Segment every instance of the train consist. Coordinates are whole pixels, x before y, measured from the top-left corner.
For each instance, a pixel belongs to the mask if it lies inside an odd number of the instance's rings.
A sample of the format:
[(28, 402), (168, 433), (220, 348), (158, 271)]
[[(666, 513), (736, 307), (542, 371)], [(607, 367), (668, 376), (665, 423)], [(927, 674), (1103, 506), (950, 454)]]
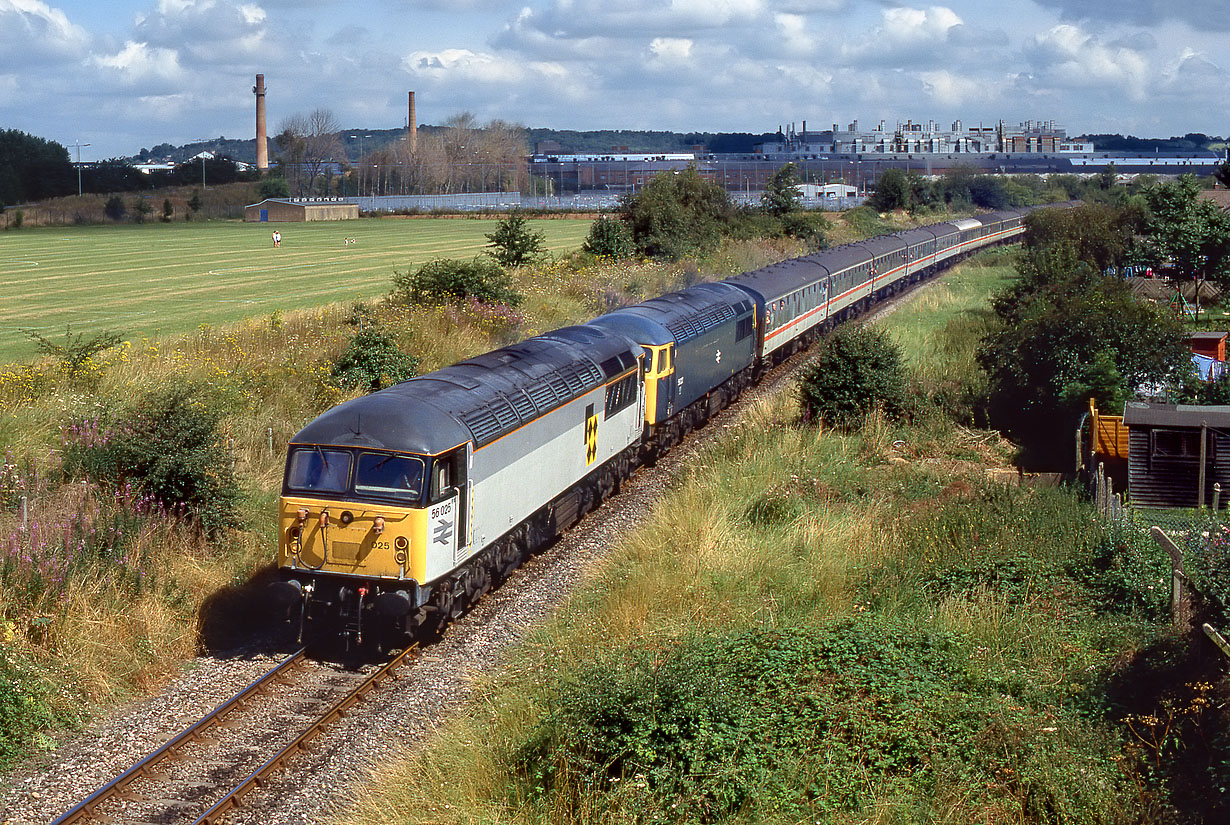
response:
[(671, 293), (499, 349), (339, 405), (310, 422), (289, 444), (279, 516), (278, 578), (270, 593), (299, 627), (343, 633), (349, 643), (393, 647), (419, 628), (440, 629), (515, 569), (532, 550), (546, 544), (613, 493), (640, 466), (651, 462), (739, 395), (767, 368), (811, 344), (822, 331), (863, 311), (874, 303), (976, 251), (1020, 236), (1025, 210), (1009, 210), (924, 227), (848, 245)]

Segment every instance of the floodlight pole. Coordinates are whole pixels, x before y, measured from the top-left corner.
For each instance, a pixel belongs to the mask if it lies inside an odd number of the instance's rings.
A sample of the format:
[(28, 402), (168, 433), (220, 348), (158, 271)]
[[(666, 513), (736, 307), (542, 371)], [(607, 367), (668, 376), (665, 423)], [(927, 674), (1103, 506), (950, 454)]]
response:
[(82, 144), (78, 139), (74, 144), (77, 154), (77, 163), (78, 189), (78, 196), (82, 196), (82, 187), (81, 164), (80, 150), (83, 146), (88, 147), (93, 144), (87, 143)]

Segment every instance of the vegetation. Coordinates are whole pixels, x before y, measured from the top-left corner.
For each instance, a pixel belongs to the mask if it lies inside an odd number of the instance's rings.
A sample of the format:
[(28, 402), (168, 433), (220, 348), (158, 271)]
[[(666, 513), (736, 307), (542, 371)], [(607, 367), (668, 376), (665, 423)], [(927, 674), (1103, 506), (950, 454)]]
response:
[(33, 136), (17, 130), (0, 130), (0, 207), (32, 201), (67, 193), (76, 181), (67, 151), (61, 144)]
[(477, 256), (469, 262), (446, 259), (439, 259), (427, 262), (413, 272), (395, 272), (393, 280), (393, 291), (389, 294), (392, 301), (405, 305), (435, 306), (460, 303), (471, 297), (483, 303), (518, 306), (523, 298), (512, 287), (509, 274), (497, 263), (489, 257)]
[(616, 260), (627, 258), (635, 254), (636, 249), (630, 232), (619, 220), (606, 216), (600, 216), (593, 224), (582, 248), (587, 253), (601, 257), (606, 257)]
[(682, 172), (657, 175), (638, 192), (623, 199), (620, 209), (620, 218), (629, 229), (638, 251), (648, 256), (671, 260), (708, 253), (716, 249), (733, 219), (735, 210), (728, 194), (719, 184), (703, 179), (694, 163)]
[[(985, 470), (1008, 463), (1009, 444), (956, 425), (937, 409), (894, 424), (874, 411), (856, 431), (800, 427), (797, 409), (785, 395), (759, 406), (688, 467), (650, 517), (601, 567), (596, 578), (510, 659), (506, 671), (478, 685), (476, 702), (445, 725), (425, 751), (383, 768), (343, 822), (778, 822), (896, 822), (1117, 823), (1202, 820), (1216, 810), (1228, 752), (1208, 675), (1184, 657), (1183, 644), (1159, 629), (1169, 566), (1157, 547), (1102, 526), (1072, 492), (990, 484)], [(938, 300), (886, 320), (894, 336), (915, 336), (918, 319), (935, 311), (952, 318), (918, 360), (974, 369), (976, 340), (949, 301), (988, 298), (942, 287)]]
[(347, 347), (334, 363), (332, 369), (332, 377), (343, 390), (361, 390), (365, 392), (374, 392), (415, 376), (418, 359), (401, 351), (390, 334), (374, 327), (361, 330), (349, 338)]
[(819, 343), (817, 354), (802, 372), (799, 383), (800, 403), (805, 418), (818, 420), (826, 424), (846, 428), (859, 425), (873, 409), (880, 408), (889, 419), (901, 416), (905, 409), (905, 373), (900, 349), (882, 329), (858, 324), (845, 324), (825, 336)]
[(531, 229), (526, 218), (519, 210), (514, 210), (505, 218), (499, 221), (494, 232), (486, 235), (491, 249), (489, 253), (502, 267), (517, 267), (535, 263), (547, 255), (545, 235), (544, 231)]

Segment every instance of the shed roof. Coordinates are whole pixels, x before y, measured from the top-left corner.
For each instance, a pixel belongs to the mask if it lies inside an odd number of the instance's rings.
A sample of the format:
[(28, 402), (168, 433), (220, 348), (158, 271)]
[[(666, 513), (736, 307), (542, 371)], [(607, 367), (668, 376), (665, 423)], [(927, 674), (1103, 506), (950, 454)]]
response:
[(1129, 427), (1182, 427), (1195, 428), (1205, 424), (1211, 427), (1230, 429), (1230, 406), (1202, 406), (1165, 404), (1141, 402), (1128, 402), (1125, 407), (1124, 424)]
[(1211, 341), (1215, 342), (1225, 339), (1230, 333), (1223, 331), (1198, 331), (1189, 333), (1188, 338), (1193, 341)]

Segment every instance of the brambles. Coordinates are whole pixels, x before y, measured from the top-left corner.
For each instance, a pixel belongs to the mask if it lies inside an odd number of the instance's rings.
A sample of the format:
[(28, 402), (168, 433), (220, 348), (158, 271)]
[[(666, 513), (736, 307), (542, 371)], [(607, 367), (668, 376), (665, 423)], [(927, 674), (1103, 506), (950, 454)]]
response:
[(343, 389), (362, 389), (367, 392), (373, 392), (415, 376), (418, 365), (418, 359), (401, 351), (392, 336), (379, 329), (368, 327), (351, 336), (346, 349), (333, 364), (331, 376)]
[(484, 303), (501, 303), (517, 307), (523, 298), (513, 289), (507, 272), (491, 258), (477, 256), (470, 261), (439, 259), (428, 262), (413, 272), (395, 272), (390, 299), (395, 303), (406, 305), (437, 306), (458, 303), (471, 296)]
[(95, 482), (119, 490), (129, 484), (198, 525), (207, 536), (217, 536), (223, 529), (238, 526), (237, 508), (239, 489), (219, 430), (224, 413), (203, 389), (183, 385), (145, 395), (129, 410), (91, 430), (90, 436), (67, 438), (63, 448), (63, 468), (67, 477), (85, 476)]

